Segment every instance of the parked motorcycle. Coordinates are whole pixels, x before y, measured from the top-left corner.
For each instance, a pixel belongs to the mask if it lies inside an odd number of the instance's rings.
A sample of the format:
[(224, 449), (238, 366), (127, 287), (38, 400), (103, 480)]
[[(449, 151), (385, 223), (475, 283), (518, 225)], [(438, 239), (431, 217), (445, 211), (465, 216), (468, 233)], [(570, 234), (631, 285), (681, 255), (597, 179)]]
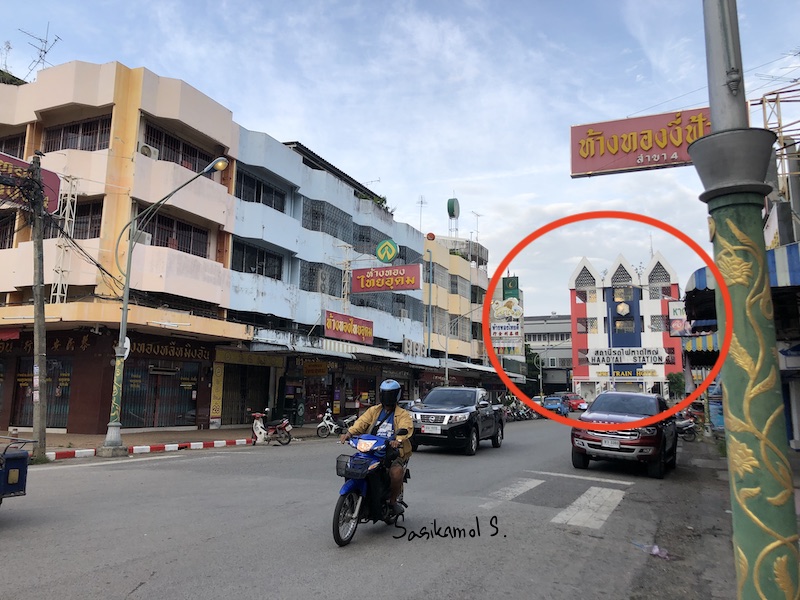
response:
[(263, 413), (256, 412), (251, 413), (254, 419), (253, 426), (253, 438), (252, 445), (259, 443), (269, 444), (274, 440), (283, 445), (289, 444), (292, 439), (291, 431), (293, 426), (289, 423), (288, 418), (284, 418), (266, 422), (264, 422), (264, 418), (269, 416), (270, 412), (270, 408), (265, 408)]
[(319, 437), (324, 438), (332, 434), (338, 435), (354, 424), (358, 416), (354, 415), (351, 415), (343, 419), (334, 419), (331, 408), (327, 408), (321, 422), (317, 427), (316, 433)]
[(697, 434), (695, 421), (690, 418), (679, 419), (678, 418), (675, 423), (678, 436), (685, 441), (692, 442), (696, 440)]
[[(340, 490), (333, 517), (333, 537), (338, 546), (344, 546), (350, 543), (359, 523), (376, 522), (380, 520), (390, 525), (396, 522), (397, 516), (389, 507), (388, 502), (390, 496), (388, 468), (399, 451), (389, 445), (390, 439), (373, 435), (366, 434), (349, 438), (348, 443), (358, 451), (354, 455), (343, 454), (337, 457), (336, 471), (338, 475), (346, 479)], [(396, 501), (407, 509), (402, 490)], [(406, 482), (411, 474), (407, 467), (402, 481)], [(408, 435), (407, 429), (399, 429), (395, 435)]]

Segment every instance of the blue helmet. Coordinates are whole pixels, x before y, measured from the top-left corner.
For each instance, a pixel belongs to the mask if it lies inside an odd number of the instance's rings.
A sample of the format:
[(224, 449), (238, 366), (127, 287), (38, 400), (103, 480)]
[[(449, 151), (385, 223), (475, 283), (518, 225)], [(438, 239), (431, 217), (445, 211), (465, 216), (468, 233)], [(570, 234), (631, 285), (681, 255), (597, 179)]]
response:
[(402, 390), (400, 385), (396, 380), (388, 379), (381, 383), (380, 388), (380, 404), (386, 408), (392, 408), (396, 406), (400, 399), (402, 394)]

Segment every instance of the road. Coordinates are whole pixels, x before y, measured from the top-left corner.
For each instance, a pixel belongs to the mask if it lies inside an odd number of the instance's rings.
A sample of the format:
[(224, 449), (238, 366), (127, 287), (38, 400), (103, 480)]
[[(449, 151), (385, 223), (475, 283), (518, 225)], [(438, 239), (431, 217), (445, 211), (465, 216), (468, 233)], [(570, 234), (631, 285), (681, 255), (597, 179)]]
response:
[[(0, 509), (0, 598), (120, 599), (169, 598), (352, 598), (386, 594), (393, 599), (533, 598), (609, 598), (653, 597), (650, 587), (677, 565), (649, 555), (639, 547), (655, 544), (666, 523), (681, 523), (688, 507), (680, 502), (692, 495), (722, 513), (717, 496), (725, 497), (727, 486), (713, 490), (713, 498), (693, 477), (694, 469), (681, 465), (663, 481), (648, 479), (641, 468), (594, 462), (587, 471), (575, 471), (570, 464), (568, 429), (557, 423), (543, 420), (509, 423), (502, 449), (483, 441), (475, 457), (424, 446), (412, 457), (405, 520), (393, 528), (382, 523), (360, 525), (352, 543), (343, 549), (335, 545), (330, 529), (340, 480), (335, 473), (335, 457), (346, 450), (332, 440), (301, 440), (284, 447), (233, 447), (118, 459), (88, 458), (30, 467), (27, 497), (6, 499)], [(718, 587), (711, 564), (698, 576), (707, 578), (682, 591), (684, 598), (703, 588), (703, 597), (733, 598), (730, 587)], [(725, 579), (729, 565), (723, 565), (716, 579)], [(726, 559), (722, 534), (719, 560)]]

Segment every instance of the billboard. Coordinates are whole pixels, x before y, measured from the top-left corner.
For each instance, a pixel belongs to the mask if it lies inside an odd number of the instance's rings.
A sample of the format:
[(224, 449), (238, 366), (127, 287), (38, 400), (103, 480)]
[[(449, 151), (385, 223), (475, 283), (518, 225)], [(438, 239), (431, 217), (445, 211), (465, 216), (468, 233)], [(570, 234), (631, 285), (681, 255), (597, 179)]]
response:
[[(44, 206), (46, 211), (52, 213), (57, 210), (60, 185), (60, 177), (55, 173), (41, 168), (44, 198)], [(27, 178), (30, 164), (7, 154), (0, 153), (0, 176), (9, 177), (18, 180)], [(0, 184), (0, 201), (9, 201), (21, 205), (27, 204), (27, 200), (17, 186)]]
[(351, 285), (351, 294), (372, 292), (389, 291), (416, 290), (422, 290), (421, 264), (410, 264), (400, 266), (357, 269), (352, 270)]
[[(492, 300), (490, 315), (490, 327), (491, 343), (497, 355), (514, 356), (524, 356), (524, 339), (523, 308), (517, 297), (509, 297), (502, 300)], [(515, 282), (514, 289), (519, 289)]]
[(571, 177), (575, 178), (601, 174), (633, 171), (686, 165), (692, 163), (687, 151), (689, 144), (711, 131), (710, 108), (694, 109), (641, 117), (581, 125), (571, 127)]
[(373, 322), (326, 310), (325, 315), (324, 336), (330, 338), (358, 342), (371, 345), (373, 342)]

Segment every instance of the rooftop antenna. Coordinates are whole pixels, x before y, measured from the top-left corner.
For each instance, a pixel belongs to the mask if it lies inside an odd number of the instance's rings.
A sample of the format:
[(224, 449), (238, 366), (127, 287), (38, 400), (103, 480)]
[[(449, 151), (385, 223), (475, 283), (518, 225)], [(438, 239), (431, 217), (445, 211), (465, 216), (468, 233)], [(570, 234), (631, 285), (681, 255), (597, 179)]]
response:
[(21, 29), (18, 30), (39, 41), (41, 45), (38, 46), (30, 42), (28, 43), (38, 51), (38, 58), (33, 60), (29, 66), (29, 71), (25, 78), (26, 81), (39, 65), (48, 65), (52, 66), (53, 65), (45, 60), (46, 55), (60, 39), (56, 34), (52, 44), (49, 40), (49, 21), (48, 23), (45, 38), (40, 38), (32, 34)]
[(652, 238), (652, 233), (650, 233), (650, 255), (651, 259), (653, 258), (654, 254)]
[(475, 215), (476, 219), (475, 241), (478, 242), (479, 238), (479, 218), (484, 215), (478, 213), (475, 211), (470, 211)]
[(419, 230), (422, 231), (422, 218), (423, 206), (427, 204), (427, 203), (424, 198), (421, 194), (417, 203), (420, 207), (420, 223)]
[(3, 47), (3, 52), (2, 50), (3, 58), (3, 70), (8, 72), (8, 61), (7, 63), (8, 56), (12, 47), (10, 41), (5, 41)]

